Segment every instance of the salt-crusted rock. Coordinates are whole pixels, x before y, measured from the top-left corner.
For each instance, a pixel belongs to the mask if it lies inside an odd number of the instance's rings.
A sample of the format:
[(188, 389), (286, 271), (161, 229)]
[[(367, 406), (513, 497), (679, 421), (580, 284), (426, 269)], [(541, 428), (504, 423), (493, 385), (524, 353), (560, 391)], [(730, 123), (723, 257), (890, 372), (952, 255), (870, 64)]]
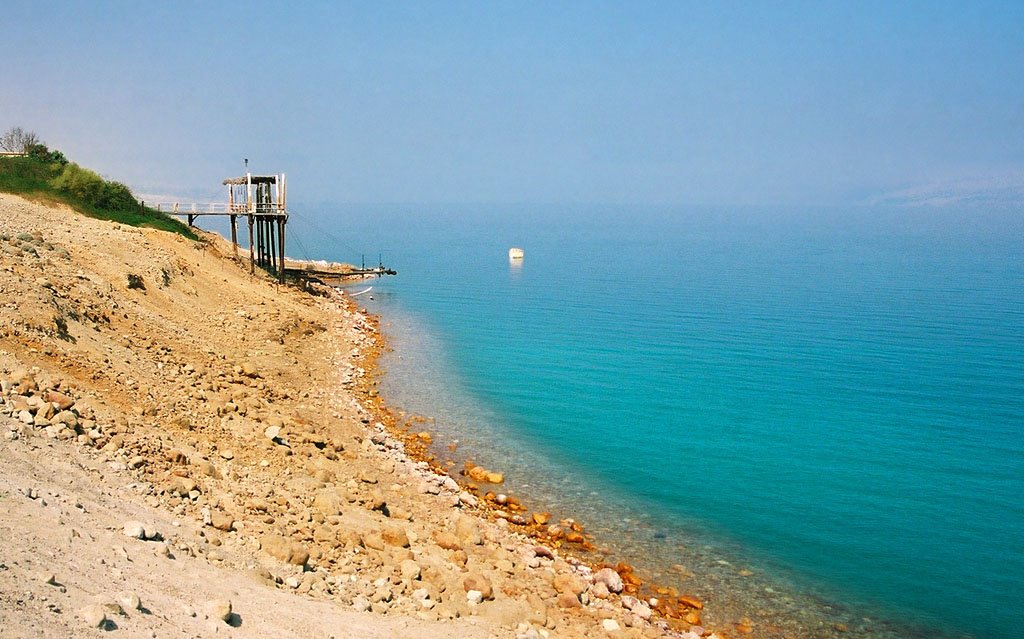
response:
[(472, 605), (476, 605), (481, 603), (484, 597), (482, 592), (478, 590), (473, 589), (466, 592), (467, 602)]
[(602, 622), (602, 627), (605, 631), (610, 632), (614, 632), (620, 630), (620, 627), (617, 621), (613, 619), (603, 619)]
[(616, 593), (621, 593), (624, 587), (624, 585), (621, 577), (616, 571), (611, 568), (602, 568), (595, 573), (593, 577), (595, 583), (599, 583), (604, 584), (609, 592)]

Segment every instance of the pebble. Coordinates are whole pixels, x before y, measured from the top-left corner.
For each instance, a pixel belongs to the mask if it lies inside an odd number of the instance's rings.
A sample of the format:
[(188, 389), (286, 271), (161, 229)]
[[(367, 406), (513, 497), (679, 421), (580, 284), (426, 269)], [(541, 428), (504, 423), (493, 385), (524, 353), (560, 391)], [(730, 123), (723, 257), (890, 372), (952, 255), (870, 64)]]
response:
[(472, 605), (476, 605), (481, 603), (483, 599), (483, 593), (478, 590), (472, 589), (466, 592), (467, 602)]
[(613, 632), (618, 631), (620, 627), (617, 621), (613, 619), (604, 619), (602, 622), (602, 626), (605, 631), (609, 632)]

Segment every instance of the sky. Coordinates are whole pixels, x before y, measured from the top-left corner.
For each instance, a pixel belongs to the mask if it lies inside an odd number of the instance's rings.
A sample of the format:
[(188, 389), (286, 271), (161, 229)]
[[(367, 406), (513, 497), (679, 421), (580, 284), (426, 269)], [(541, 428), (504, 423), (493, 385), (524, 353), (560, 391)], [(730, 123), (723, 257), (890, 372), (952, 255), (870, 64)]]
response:
[(855, 204), (992, 191), (1024, 202), (1024, 2), (683, 2), (154, 2), (46, 2), (5, 0), (0, 45), (0, 130), (22, 125), (82, 165), (130, 185), (136, 192), (221, 200), (221, 179), (242, 174), (244, 157), (256, 173), (288, 173), (290, 199), (308, 202), (419, 203)]

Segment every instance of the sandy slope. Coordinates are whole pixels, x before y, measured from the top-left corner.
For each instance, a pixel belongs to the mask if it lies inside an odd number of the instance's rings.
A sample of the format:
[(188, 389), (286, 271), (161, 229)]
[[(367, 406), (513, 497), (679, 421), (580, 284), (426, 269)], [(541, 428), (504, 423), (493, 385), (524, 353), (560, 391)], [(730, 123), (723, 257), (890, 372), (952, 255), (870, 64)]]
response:
[[(379, 346), (374, 321), (337, 295), (316, 296), (275, 284), (230, 258), (230, 247), (217, 237), (198, 244), (172, 234), (122, 227), (0, 193), (0, 373), (5, 398), (0, 423), (0, 624), (4, 636), (88, 636), (99, 632), (85, 620), (90, 605), (104, 606), (108, 631), (129, 636), (181, 636), (368, 637), (659, 636), (669, 631), (644, 602), (615, 594), (618, 575), (606, 569), (600, 577), (511, 531), (507, 521), (477, 518), (478, 499), (404, 455), (404, 446), (383, 428), (373, 385), (365, 370)], [(160, 538), (148, 541), (123, 534), (128, 521), (138, 521)], [(122, 591), (135, 592), (146, 611), (113, 606)], [(215, 600), (231, 600), (233, 616), (221, 622), (210, 606)], [(689, 622), (673, 621), (679, 630), (699, 622), (699, 612), (689, 609)]]

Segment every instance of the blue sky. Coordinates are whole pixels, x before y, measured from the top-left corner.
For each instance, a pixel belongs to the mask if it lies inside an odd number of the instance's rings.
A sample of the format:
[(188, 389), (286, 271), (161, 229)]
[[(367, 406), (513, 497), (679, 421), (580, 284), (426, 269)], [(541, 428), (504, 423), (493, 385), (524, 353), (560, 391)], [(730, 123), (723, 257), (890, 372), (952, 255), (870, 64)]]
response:
[(20, 2), (7, 0), (0, 46), (0, 130), (21, 124), (76, 160), (143, 192), (220, 198), (219, 179), (240, 173), (246, 156), (256, 172), (288, 172), (293, 201), (451, 203), (582, 202), (712, 204), (844, 204), (973, 188), (1024, 191), (1024, 2), (961, 2), (484, 3), (468, 2), (379, 3)]

